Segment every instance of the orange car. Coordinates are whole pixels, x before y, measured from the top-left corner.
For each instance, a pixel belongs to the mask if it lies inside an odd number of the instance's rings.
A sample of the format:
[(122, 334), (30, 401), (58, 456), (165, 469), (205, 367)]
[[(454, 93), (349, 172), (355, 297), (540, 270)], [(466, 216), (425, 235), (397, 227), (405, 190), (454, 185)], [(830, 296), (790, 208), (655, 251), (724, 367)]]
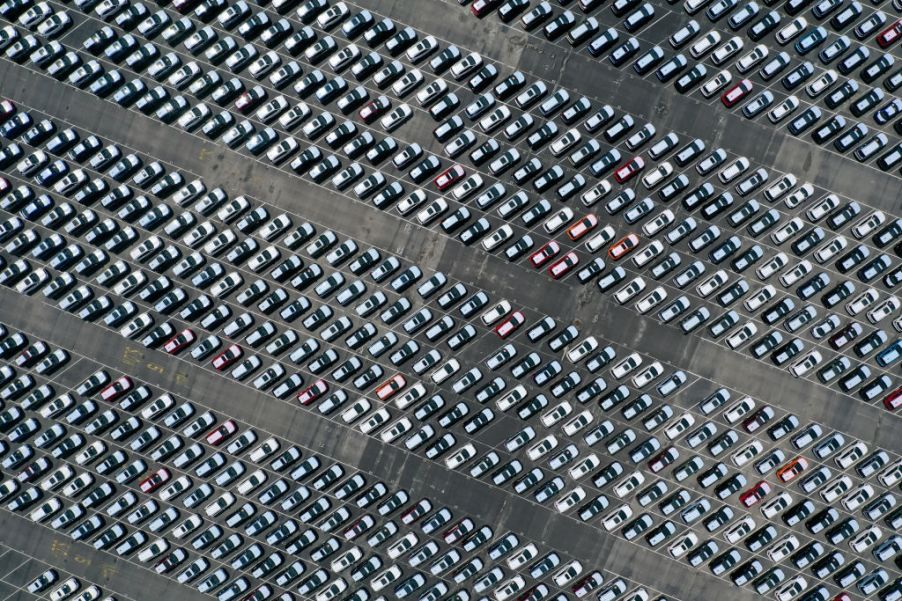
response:
[(608, 255), (612, 260), (617, 261), (625, 256), (637, 247), (639, 243), (639, 239), (637, 235), (631, 233), (621, 239), (608, 249)]
[(595, 214), (588, 214), (569, 227), (566, 231), (571, 240), (576, 241), (580, 239), (595, 228), (598, 224), (598, 220)]
[(808, 466), (808, 461), (803, 457), (797, 457), (781, 467), (776, 473), (778, 478), (785, 483), (792, 480), (805, 470)]

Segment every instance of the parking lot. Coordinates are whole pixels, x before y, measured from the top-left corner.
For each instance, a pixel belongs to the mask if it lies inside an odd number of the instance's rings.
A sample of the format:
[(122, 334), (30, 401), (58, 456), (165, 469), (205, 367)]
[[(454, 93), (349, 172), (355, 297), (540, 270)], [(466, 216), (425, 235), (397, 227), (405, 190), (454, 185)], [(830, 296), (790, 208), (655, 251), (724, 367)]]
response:
[[(703, 50), (667, 41), (689, 19), (715, 21), (682, 5), (623, 3), (621, 8), (527, 6), (508, 24), (452, 2), (432, 0), (415, 12), (398, 3), (231, 7), (208, 1), (160, 8), (118, 3), (6, 7), (2, 176), (3, 413), (3, 501), (13, 534), (67, 532), (96, 564), (117, 565), (170, 594), (244, 598), (524, 598), (683, 599), (764, 594), (784, 599), (895, 598), (900, 595), (899, 426), (900, 305), (899, 122), (892, 57), (877, 75), (858, 74), (880, 90), (868, 111), (822, 103), (835, 81), (816, 93), (758, 74), (731, 96), (730, 87), (759, 68), (733, 65), (754, 43), (723, 58), (714, 49), (741, 26)], [(653, 44), (690, 53), (702, 77), (675, 90), (670, 77), (629, 66)], [(899, 48), (895, 38), (873, 40), (900, 12), (887, 1), (883, 21), (867, 36), (850, 23), (823, 25), (875, 58)], [(787, 131), (788, 118), (764, 117), (791, 93), (803, 101), (788, 110), (833, 123), (820, 137)], [(625, 66), (615, 67), (605, 51), (579, 49), (607, 28), (639, 45)], [(768, 33), (761, 38), (768, 53), (808, 54)], [(552, 10), (529, 32), (519, 21), (532, 11)], [(811, 85), (831, 64), (811, 57), (818, 70), (801, 78)], [(591, 11), (577, 42), (549, 29), (575, 30)], [(732, 83), (706, 82), (730, 64)], [(18, 52), (29, 27), (38, 34), (28, 52)], [(756, 116), (738, 109), (763, 92)], [(869, 5), (859, 19), (881, 21)]]

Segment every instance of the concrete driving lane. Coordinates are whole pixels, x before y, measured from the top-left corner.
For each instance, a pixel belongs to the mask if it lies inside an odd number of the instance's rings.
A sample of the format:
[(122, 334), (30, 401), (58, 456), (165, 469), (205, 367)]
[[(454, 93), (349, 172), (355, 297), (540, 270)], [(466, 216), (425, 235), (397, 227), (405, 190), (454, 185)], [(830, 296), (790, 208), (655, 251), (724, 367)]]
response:
[(489, 486), (394, 446), (379, 444), (373, 438), (349, 435), (351, 430), (308, 411), (275, 401), (270, 395), (254, 392), (208, 370), (188, 369), (184, 362), (158, 351), (150, 351), (43, 303), (37, 298), (23, 298), (3, 288), (0, 292), (0, 321), (33, 333), (55, 346), (70, 348), (99, 362), (117, 368), (139, 380), (193, 400), (253, 425), (257, 428), (286, 438), (352, 465), (385, 481), (391, 488), (404, 487), (426, 496), (440, 499), (451, 508), (490, 524), (500, 533), (510, 530), (593, 565), (635, 580), (680, 600), (729, 598), (739, 600), (755, 598), (751, 591), (736, 588), (699, 570), (689, 570), (675, 562), (662, 562), (661, 557), (644, 546), (629, 543), (621, 538), (603, 533), (545, 507), (539, 507), (508, 491)]
[(582, 287), (573, 278), (552, 284), (541, 274), (531, 274), (523, 265), (512, 265), (498, 257), (468, 248), (430, 229), (415, 227), (369, 205), (349, 199), (215, 145), (132, 112), (113, 110), (88, 94), (0, 61), (0, 77), (5, 83), (5, 91), (23, 103), (171, 163), (224, 187), (232, 195), (243, 193), (305, 217), (341, 233), (398, 254), (428, 270), (441, 270), (451, 277), (490, 291), (495, 298), (510, 298), (513, 302), (566, 321), (582, 324), (586, 334), (595, 333), (717, 382), (871, 443), (892, 448), (902, 436), (902, 421), (896, 416), (855, 400), (835, 390), (793, 378), (788, 372), (730, 351), (710, 340), (684, 335), (675, 327), (662, 326), (658, 320), (639, 316), (616, 303), (610, 296), (598, 294), (594, 287)]

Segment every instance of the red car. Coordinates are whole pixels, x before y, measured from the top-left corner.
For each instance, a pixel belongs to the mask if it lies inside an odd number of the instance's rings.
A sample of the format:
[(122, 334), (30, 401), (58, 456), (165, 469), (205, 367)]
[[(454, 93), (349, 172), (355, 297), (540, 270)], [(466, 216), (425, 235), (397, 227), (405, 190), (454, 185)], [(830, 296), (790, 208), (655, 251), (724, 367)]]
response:
[(579, 599), (585, 596), (590, 592), (601, 586), (603, 582), (603, 577), (601, 573), (597, 571), (594, 572), (583, 578), (571, 586), (571, 590)]
[(300, 403), (304, 405), (309, 405), (328, 391), (328, 384), (322, 380), (318, 380), (307, 388), (299, 393), (297, 397)]
[(131, 390), (134, 385), (132, 379), (126, 375), (121, 377), (104, 388), (100, 393), (101, 398), (105, 401), (112, 402)]
[(888, 395), (883, 401), (885, 408), (891, 411), (894, 411), (900, 407), (902, 407), (902, 386)]
[(458, 164), (454, 164), (437, 176), (434, 180), (435, 185), (439, 191), (443, 191), (452, 186), (463, 178), (465, 174), (464, 168)]
[(9, 99), (5, 99), (0, 102), (0, 123), (4, 122), (13, 116), (16, 112), (16, 107)]
[(497, 326), (495, 327), (495, 331), (500, 338), (504, 339), (514, 332), (525, 323), (525, 315), (520, 311), (516, 311), (511, 314), (509, 318)]
[(156, 490), (170, 479), (171, 475), (169, 471), (165, 468), (161, 468), (143, 480), (139, 486), (142, 492), (149, 494)]
[(639, 243), (639, 237), (631, 233), (621, 239), (609, 248), (608, 255), (612, 260), (617, 261), (625, 256), (637, 247)]
[(751, 81), (747, 79), (744, 79), (722, 94), (721, 100), (725, 107), (732, 108), (748, 94), (752, 91), (753, 85)]
[(550, 266), (547, 271), (552, 278), (556, 280), (561, 278), (568, 274), (579, 262), (578, 256), (574, 252), (570, 251), (559, 260)]
[(644, 169), (645, 165), (644, 158), (637, 156), (622, 165), (614, 174), (615, 179), (618, 183), (623, 184), (631, 179)]
[(215, 357), (211, 362), (214, 368), (221, 371), (227, 368), (238, 360), (243, 356), (243, 351), (241, 347), (235, 344), (233, 344), (224, 351)]
[(593, 214), (589, 214), (582, 218), (567, 229), (567, 233), (571, 240), (577, 241), (595, 228), (598, 224), (598, 218)]
[(229, 419), (216, 427), (206, 435), (206, 442), (211, 445), (217, 446), (223, 442), (237, 431), (237, 425), (233, 420)]
[(200, 2), (199, 0), (174, 0), (172, 5), (180, 14), (185, 14), (195, 9)]
[(482, 18), (500, 6), (503, 0), (477, 0), (471, 5), (470, 12), (478, 18)]
[(179, 353), (196, 340), (196, 336), (190, 328), (188, 328), (175, 335), (166, 342), (163, 347), (166, 352), (174, 355)]
[(472, 531), (474, 527), (473, 521), (468, 518), (464, 518), (446, 530), (443, 534), (443, 538), (448, 545), (454, 544)]
[(530, 256), (530, 261), (534, 268), (539, 268), (560, 251), (560, 246), (556, 241), (552, 240), (538, 250)]
[(835, 597), (834, 597), (832, 601), (852, 601), (851, 597), (846, 593), (845, 592), (841, 592)]
[(766, 405), (760, 408), (743, 422), (743, 426), (747, 432), (752, 433), (758, 430), (774, 417), (775, 414), (773, 408), (768, 405)]
[(893, 23), (876, 37), (876, 41), (881, 48), (887, 48), (902, 37), (902, 18)]
[(394, 376), (385, 382), (376, 389), (377, 397), (384, 402), (393, 396), (405, 387), (407, 383), (405, 378), (400, 374), (395, 374)]
[(749, 489), (741, 494), (739, 498), (740, 502), (746, 507), (751, 507), (758, 503), (762, 499), (771, 492), (771, 486), (765, 481), (760, 481)]
[(679, 456), (679, 452), (676, 448), (671, 446), (662, 451), (650, 460), (647, 465), (652, 472), (657, 473), (659, 472), (675, 461)]
[(247, 114), (250, 112), (266, 99), (267, 95), (264, 89), (258, 86), (244, 93), (236, 100), (235, 105), (236, 110), (243, 114)]
[(391, 107), (391, 102), (386, 96), (382, 95), (363, 106), (359, 112), (360, 119), (366, 123), (369, 124), (377, 119)]

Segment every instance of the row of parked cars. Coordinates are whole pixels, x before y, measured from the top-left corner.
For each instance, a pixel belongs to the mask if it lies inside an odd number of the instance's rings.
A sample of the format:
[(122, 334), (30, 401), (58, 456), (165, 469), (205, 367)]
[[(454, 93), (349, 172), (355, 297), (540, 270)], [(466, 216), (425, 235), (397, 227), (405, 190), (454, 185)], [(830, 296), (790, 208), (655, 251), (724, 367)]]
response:
[[(431, 558), (431, 574), (447, 576), (452, 566), (458, 585), (480, 571), (484, 563), (476, 554), (460, 567), (461, 556), (484, 546), (492, 537), (491, 527), (478, 527), (468, 518), (454, 520), (449, 508), (435, 508), (427, 498), (411, 505), (406, 490), (390, 494), (380, 481), (367, 488), (367, 478), (359, 473), (349, 476), (341, 463), (324, 468), (316, 454), (304, 458), (300, 449), (273, 437), (261, 441), (254, 430), (244, 430), (232, 419), (217, 423), (217, 417), (164, 394), (154, 399), (151, 391), (125, 375), (115, 380), (102, 369), (88, 376), (73, 392), (55, 397), (52, 383), (24, 393), (20, 406), (60, 421), (29, 441), (55, 458), (71, 461), (55, 469), (49, 464), (23, 470), (22, 483), (34, 482), (40, 491), (61, 492), (61, 499), (78, 498), (86, 509), (108, 508), (69, 532), (77, 540), (89, 540), (101, 530), (105, 513), (121, 526), (137, 525), (160, 537), (137, 555), (139, 561), (152, 563), (157, 572), (169, 574), (207, 590), (223, 584), (221, 570), (210, 570), (206, 579), (198, 580), (209, 565), (207, 557), (220, 564), (230, 557), (234, 570), (252, 572), (254, 578), (274, 582), (279, 588), (296, 584), (303, 595), (319, 588), (329, 576), (321, 569), (299, 581), (308, 569), (300, 561), (287, 566), (290, 557), (310, 547), (312, 560), (339, 574), (350, 569), (356, 583), (379, 570), (384, 552), (392, 560), (409, 555), (412, 568)], [(540, 556), (534, 544), (520, 545), (518, 537), (509, 532), (488, 547), (490, 561), (504, 560), (510, 570), (523, 572), (501, 585), (521, 591), (525, 576), (540, 579), (548, 574), (558, 588), (569, 584), (579, 596), (603, 583), (598, 571), (577, 579), (584, 570), (578, 561), (565, 562), (554, 552)], [(94, 540), (100, 549), (122, 541), (116, 552), (128, 556), (148, 539), (139, 535), (108, 535), (115, 525)], [(14, 504), (40, 522), (67, 515), (56, 502)], [(263, 535), (279, 516), (293, 515), (298, 507), (301, 521), (317, 524), (295, 537), (299, 523), (285, 518), (266, 538), (266, 544), (285, 549), (289, 557), (277, 551), (264, 557)], [(97, 426), (104, 415), (119, 413), (116, 408), (100, 413), (100, 409), (80, 410), (75, 396), (116, 404), (122, 416)], [(367, 545), (378, 550), (363, 562), (363, 546), (342, 547), (335, 535), (313, 548), (319, 537), (334, 531), (351, 543), (371, 532)], [(376, 591), (399, 580), (402, 569), (395, 564), (375, 575), (369, 585)], [(394, 592), (401, 598), (422, 587), (423, 573), (401, 582)], [(479, 591), (498, 583), (506, 572), (498, 565), (475, 583)], [(329, 599), (347, 590), (337, 579), (317, 592), (317, 598)], [(249, 589), (240, 578), (217, 593), (228, 599)], [(89, 466), (107, 481), (83, 496), (96, 481), (74, 471)], [(268, 599), (274, 588), (262, 585), (252, 593), (254, 599)], [(187, 541), (204, 555), (189, 563)], [(16, 433), (18, 427), (3, 413), (4, 430)], [(317, 491), (328, 493), (304, 508), (305, 499)], [(250, 540), (260, 540), (241, 551), (242, 531)], [(320, 520), (334, 499), (342, 506)], [(83, 433), (64, 439), (59, 427)], [(255, 502), (240, 503), (254, 498), (270, 511), (254, 510)], [(162, 467), (141, 479), (149, 464)], [(436, 584), (432, 593), (442, 595), (449, 589)], [(292, 492), (289, 478), (305, 484)], [(374, 512), (353, 516), (358, 509), (373, 507)], [(65, 529), (75, 523), (71, 517), (58, 525)], [(15, 435), (17, 444), (28, 440), (30, 435)], [(125, 467), (131, 454), (143, 457)], [(10, 499), (9, 481), (4, 484), (5, 500)], [(187, 509), (199, 512), (183, 514), (176, 499)], [(122, 485), (126, 492), (116, 498), (117, 486)], [(449, 547), (440, 555), (441, 540)], [(537, 590), (549, 590), (548, 585), (539, 584)], [(67, 443), (81, 436), (79, 444)], [(619, 578), (616, 587), (626, 586)]]
[(103, 596), (102, 588), (94, 584), (85, 583), (79, 578), (72, 576), (62, 580), (59, 572), (55, 568), (50, 568), (29, 581), (23, 588), (32, 594), (37, 595), (47, 593), (50, 601), (93, 601), (103, 599), (103, 601), (116, 601), (116, 597), (112, 595)]
[[(685, 12), (693, 16), (708, 4), (705, 14), (713, 24), (730, 15), (726, 22), (733, 33), (743, 30), (754, 45), (734, 65), (740, 77), (749, 76), (752, 70), (763, 63), (775, 46), (779, 51), (760, 71), (761, 83), (767, 83), (790, 66), (789, 53), (779, 50), (780, 46), (793, 49), (802, 57), (820, 48), (818, 55), (825, 68), (835, 61), (841, 74), (849, 75), (860, 68), (863, 81), (868, 84), (889, 74), (886, 83), (889, 93), (902, 86), (902, 70), (892, 72), (895, 60), (888, 52), (870, 60), (871, 49), (851, 41), (849, 36), (839, 35), (828, 44), (829, 35), (823, 26), (808, 26), (808, 19), (799, 15), (812, 2), (787, 2), (785, 8), (790, 21), (784, 25), (779, 9), (766, 10), (754, 2), (743, 4), (730, 0), (711, 3), (691, 0), (684, 3)], [(644, 23), (654, 17), (654, 6), (634, 1), (611, 5), (616, 17), (635, 9), (620, 29), (609, 28), (588, 44), (587, 49), (595, 57), (612, 48), (609, 58), (615, 67), (634, 59), (633, 68), (641, 76), (654, 72), (660, 83), (667, 83), (685, 72), (676, 82), (676, 89), (684, 94), (701, 84), (702, 96), (709, 98), (722, 91), (733, 81), (733, 73), (723, 67), (742, 52), (746, 42), (738, 35), (728, 37), (716, 29), (705, 31), (694, 18), (656, 45), (639, 55), (640, 43), (634, 36), (619, 44), (622, 32), (629, 35), (635, 32), (629, 25), (634, 22)], [(842, 10), (842, 2), (825, 0), (810, 10), (814, 22), (830, 18), (830, 26), (840, 34), (848, 27), (859, 42), (880, 31), (875, 37), (878, 47), (888, 49), (902, 37), (902, 20), (890, 21), (879, 9), (852, 26), (862, 14), (862, 6), (856, 2)], [(566, 10), (546, 25), (546, 36), (549, 30), (561, 35), (570, 30), (567, 39), (572, 47), (582, 44), (603, 29), (596, 14), (580, 21), (571, 10)], [(830, 68), (816, 78), (813, 64), (804, 60), (781, 78), (788, 93), (795, 90), (809, 79), (813, 80), (806, 88), (809, 98), (816, 99), (837, 81), (837, 72)], [(771, 91), (765, 90), (748, 103), (743, 112), (752, 119), (770, 106), (780, 104)], [(853, 114), (860, 116), (878, 106), (884, 98), (883, 91), (877, 88), (865, 92), (855, 104)], [(720, 96), (728, 108), (736, 105), (753, 90), (752, 82), (745, 78)], [(860, 88), (857, 81), (849, 80), (828, 97), (827, 105), (834, 110), (852, 97)], [(902, 106), (891, 98), (875, 115), (878, 125), (888, 123), (902, 111)], [(822, 117), (820, 108), (803, 112), (799, 127), (789, 128), (797, 136)], [(844, 127), (846, 118), (835, 115), (817, 131), (826, 129), (829, 138)], [(543, 2), (524, 18), (533, 24), (536, 13), (551, 17), (551, 4)], [(860, 141), (869, 132), (863, 124), (857, 124), (847, 131)], [(492, 2), (470, 6), (480, 17), (492, 8)], [(798, 97), (785, 99), (792, 111), (799, 106)], [(710, 59), (690, 66), (682, 50), (694, 59)], [(668, 46), (677, 53), (667, 60), (663, 48)], [(761, 43), (772, 32), (776, 44)], [(814, 138), (820, 143), (827, 141), (822, 134)], [(714, 69), (714, 77), (706, 80), (709, 69)], [(899, 161), (885, 164), (881, 167), (890, 168)], [(586, 7), (587, 14), (595, 9), (595, 5)], [(902, 128), (901, 120), (895, 127)]]
[[(557, 277), (561, 277), (567, 273), (573, 266), (575, 262), (573, 255), (568, 255), (550, 266), (549, 269)], [(485, 231), (485, 226), (483, 222), (478, 222), (466, 230), (462, 236), (466, 236), (468, 239), (472, 239), (479, 235), (480, 230)], [(378, 174), (373, 175), (358, 186), (362, 186), (365, 190), (376, 191), (379, 178), (372, 179)], [(592, 264), (585, 270), (581, 272), (590, 275), (597, 270), (597, 263), (595, 263), (593, 268)], [(389, 186), (385, 189), (390, 191), (397, 196), (398, 188)], [(385, 195), (381, 195), (377, 198), (381, 198)]]

